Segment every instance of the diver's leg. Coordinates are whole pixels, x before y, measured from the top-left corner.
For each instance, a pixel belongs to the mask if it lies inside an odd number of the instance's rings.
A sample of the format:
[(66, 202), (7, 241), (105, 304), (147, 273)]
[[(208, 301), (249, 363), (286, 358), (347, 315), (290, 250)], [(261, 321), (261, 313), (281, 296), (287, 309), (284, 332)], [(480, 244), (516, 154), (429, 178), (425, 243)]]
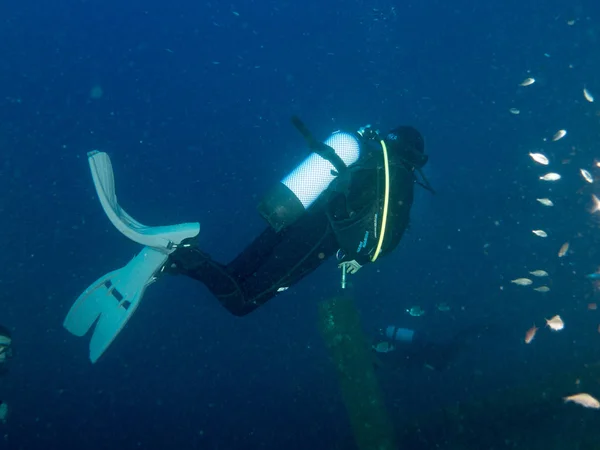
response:
[(236, 257), (227, 265), (227, 269), (239, 279), (244, 279), (252, 275), (263, 263), (281, 242), (285, 232), (276, 233), (271, 227), (267, 227), (261, 234)]
[(237, 257), (229, 267), (232, 274), (246, 273), (244, 277), (239, 277), (241, 287), (245, 294), (245, 303), (241, 305), (229, 305), (229, 309), (233, 308), (246, 314), (265, 303), (279, 293), (285, 290), (312, 272), (337, 251), (338, 247), (336, 240), (325, 214), (313, 213), (305, 216), (292, 225), (280, 232), (279, 242), (269, 252), (265, 252), (260, 263), (250, 274), (239, 266), (241, 259)]
[(182, 274), (199, 281), (203, 283), (220, 302), (225, 305), (230, 303), (237, 304), (244, 304), (246, 296), (236, 276), (229, 271), (226, 266), (215, 261), (207, 254), (202, 252), (196, 247), (185, 247), (177, 250), (170, 255), (167, 271), (171, 273), (175, 273)]
[(202, 282), (232, 314), (239, 316), (248, 314), (314, 270), (326, 259), (335, 253), (337, 246), (335, 239), (325, 215), (317, 214), (308, 214), (297, 222), (279, 233), (266, 230), (236, 258), (226, 266), (215, 261), (209, 256), (195, 247), (180, 248), (170, 255), (170, 264), (169, 271), (183, 274)]
[(431, 340), (423, 334), (416, 333), (413, 342), (413, 350), (422, 355), (426, 365), (437, 370), (444, 370), (456, 360), (467, 344), (466, 341), (472, 334), (478, 332), (477, 328), (470, 327), (467, 329), (462, 330), (454, 335), (449, 339), (445, 341), (439, 341)]
[(251, 311), (244, 307), (247, 302), (247, 294), (243, 288), (243, 280), (253, 275), (270, 256), (274, 249), (281, 241), (281, 234), (268, 227), (230, 263), (226, 266), (214, 260), (208, 255), (195, 246), (182, 246), (171, 254), (166, 272), (183, 274), (203, 283), (222, 304), (235, 315), (244, 315)]

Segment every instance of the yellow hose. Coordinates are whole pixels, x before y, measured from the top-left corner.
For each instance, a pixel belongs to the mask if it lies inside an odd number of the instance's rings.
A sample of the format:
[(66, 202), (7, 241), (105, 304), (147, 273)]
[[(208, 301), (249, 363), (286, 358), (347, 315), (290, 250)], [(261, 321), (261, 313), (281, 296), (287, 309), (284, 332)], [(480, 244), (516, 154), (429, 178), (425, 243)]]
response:
[(382, 147), (384, 159), (385, 183), (385, 191), (383, 211), (379, 241), (374, 254), (371, 259), (371, 263), (372, 262), (376, 261), (381, 251), (382, 245), (384, 240), (387, 222), (388, 209), (389, 203), (389, 192), (390, 184), (389, 163), (387, 149), (385, 142), (381, 139), (380, 143)]

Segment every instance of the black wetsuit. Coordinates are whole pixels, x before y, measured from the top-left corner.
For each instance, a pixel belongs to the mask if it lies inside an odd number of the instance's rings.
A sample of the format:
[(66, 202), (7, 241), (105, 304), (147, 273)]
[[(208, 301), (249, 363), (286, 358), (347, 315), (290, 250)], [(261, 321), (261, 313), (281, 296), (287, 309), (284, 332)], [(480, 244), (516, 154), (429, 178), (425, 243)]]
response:
[(460, 354), (467, 350), (469, 341), (480, 338), (487, 333), (493, 330), (493, 326), (486, 324), (474, 323), (451, 335), (441, 338), (434, 338), (427, 333), (415, 331), (410, 341), (402, 341), (385, 339), (384, 341), (394, 346), (394, 350), (379, 354), (374, 346), (373, 351), (377, 356), (375, 363), (376, 369), (382, 365), (394, 369), (420, 369), (424, 367), (438, 371), (442, 371), (448, 368), (456, 361)]
[[(0, 375), (5, 375), (8, 371), (8, 360), (12, 358), (13, 352), (12, 346), (12, 342), (9, 345), (0, 345), (0, 351), (4, 356), (3, 362), (0, 362)], [(11, 333), (4, 325), (0, 325), (0, 335), (11, 340), (12, 341)], [(0, 406), (2, 403), (0, 400)]]
[[(341, 248), (345, 256), (342, 261), (356, 260), (362, 266), (370, 261), (378, 242), (383, 208), (384, 172), (382, 152), (378, 142), (363, 142), (361, 153), (366, 155), (359, 163), (337, 179), (298, 220), (277, 233), (270, 227), (265, 230), (229, 264), (224, 265), (215, 261), (196, 247), (179, 248), (170, 256), (171, 272), (184, 274), (202, 282), (232, 314), (241, 316), (249, 313), (313, 271)], [(408, 225), (410, 209), (413, 201), (414, 183), (413, 168), (406, 164), (392, 152), (388, 152), (390, 164), (390, 192), (387, 222), (381, 254), (388, 253), (396, 247)]]
[(394, 342), (395, 350), (378, 356), (384, 364), (396, 369), (422, 368), (425, 367), (438, 371), (443, 371), (456, 359), (465, 346), (464, 339), (460, 334), (449, 339), (447, 342), (431, 340), (416, 333), (414, 339), (409, 343), (400, 343)]

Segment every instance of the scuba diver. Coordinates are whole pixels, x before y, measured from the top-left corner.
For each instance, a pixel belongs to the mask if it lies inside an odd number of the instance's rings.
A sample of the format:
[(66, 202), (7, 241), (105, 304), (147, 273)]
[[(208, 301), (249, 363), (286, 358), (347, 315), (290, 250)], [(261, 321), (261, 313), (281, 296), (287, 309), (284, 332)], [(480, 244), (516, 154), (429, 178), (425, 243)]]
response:
[[(5, 375), (8, 371), (8, 364), (13, 355), (12, 346), (12, 337), (10, 331), (4, 326), (0, 325), (0, 375)], [(9, 411), (7, 403), (1, 400), (0, 401), (0, 423), (6, 423)]]
[(4, 326), (0, 325), (0, 375), (5, 375), (8, 371), (8, 365), (9, 361), (12, 357), (12, 337), (10, 331)]
[[(305, 176), (317, 178), (315, 184), (319, 183), (318, 176), (332, 177), (331, 169), (321, 174), (315, 164), (309, 163), (293, 172), (267, 194), (257, 208), (269, 225), (255, 240), (232, 261), (225, 265), (215, 261), (194, 245), (184, 245), (171, 254), (169, 271), (186, 275), (202, 282), (231, 313), (241, 316), (249, 313), (312, 272), (331, 256), (337, 255), (339, 266), (354, 275), (362, 266), (395, 249), (408, 225), (415, 180), (414, 171), (423, 167), (427, 159), (421, 134), (413, 127), (397, 127), (384, 138), (389, 168), (389, 199), (385, 195), (385, 172), (381, 146), (373, 130), (364, 129), (356, 134), (335, 134), (326, 143), (337, 150), (321, 149), (322, 162), (331, 163), (336, 171), (335, 179), (321, 195), (302, 185), (303, 171), (311, 171)], [(336, 156), (338, 147), (342, 156)], [(384, 216), (384, 206), (388, 209)]]
[(468, 339), (474, 336), (478, 336), (489, 328), (487, 326), (473, 325), (458, 332), (446, 339), (433, 339), (425, 333), (411, 329), (392, 326), (388, 326), (377, 341), (372, 346), (372, 351), (377, 355), (375, 366), (390, 366), (394, 368), (426, 368), (436, 371), (442, 371), (448, 368), (466, 348)]
[(368, 124), (355, 132), (336, 131), (323, 142), (317, 141), (301, 121), (295, 117), (291, 121), (304, 137), (312, 153), (297, 167), (270, 190), (258, 205), (258, 211), (268, 224), (267, 228), (229, 264), (218, 263), (196, 245), (200, 225), (196, 223), (164, 227), (147, 227), (134, 220), (117, 204), (111, 162), (106, 153), (94, 152), (89, 154), (89, 163), (102, 206), (112, 222), (123, 234), (146, 247), (127, 266), (102, 277), (89, 287), (77, 300), (67, 315), (64, 325), (73, 334), (82, 336), (95, 324), (90, 347), (90, 357), (93, 363), (110, 344), (136, 309), (146, 288), (164, 273), (185, 275), (203, 283), (227, 310), (237, 316), (246, 315), (302, 279), (335, 254), (342, 273), (342, 289), (346, 282), (346, 274), (354, 274), (366, 264), (372, 263), (397, 247), (408, 225), (415, 184), (423, 186), (433, 192), (421, 170), (427, 161), (422, 135), (414, 127), (398, 126), (383, 137)]

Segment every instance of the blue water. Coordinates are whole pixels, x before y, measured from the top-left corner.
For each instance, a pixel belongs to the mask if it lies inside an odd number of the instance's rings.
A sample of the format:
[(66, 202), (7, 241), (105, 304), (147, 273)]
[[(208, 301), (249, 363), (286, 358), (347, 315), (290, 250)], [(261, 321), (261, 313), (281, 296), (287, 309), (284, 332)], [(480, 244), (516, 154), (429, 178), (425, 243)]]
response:
[[(254, 449), (354, 448), (352, 432), (317, 325), (317, 304), (335, 294), (340, 277), (333, 261), (250, 316), (232, 318), (200, 284), (179, 276), (153, 285), (132, 321), (96, 366), (87, 361), (87, 339), (77, 339), (62, 329), (62, 320), (75, 298), (98, 276), (125, 264), (139, 249), (113, 230), (97, 202), (85, 156), (91, 148), (109, 152), (114, 164), (120, 203), (137, 219), (149, 225), (201, 221), (201, 246), (219, 260), (230, 260), (265, 227), (254, 208), (261, 195), (306, 156), (307, 150), (288, 118), (297, 113), (321, 139), (336, 128), (356, 128), (370, 122), (385, 130), (403, 123), (422, 130), (430, 160), (425, 170), (438, 195), (417, 192), (410, 229), (394, 254), (361, 271), (351, 280), (367, 334), (391, 324), (443, 335), (479, 322), (494, 330), (472, 343), (446, 372), (409, 371), (398, 378), (382, 370), (382, 386), (393, 417), (427, 413), (449, 404), (483, 396), (579, 361), (576, 356), (595, 346), (599, 318), (585, 308), (597, 295), (585, 275), (598, 268), (598, 220), (588, 212), (594, 187), (581, 180), (578, 168), (592, 170), (600, 136), (599, 108), (583, 99), (584, 84), (600, 98), (600, 4), (596, 1), (389, 1), (219, 2), (96, 1), (33, 2), (24, 0), (0, 5), (0, 228), (2, 235), (0, 290), (0, 322), (14, 331), (15, 355), (9, 375), (0, 380), (0, 397), (10, 404), (13, 412), (1, 430), (0, 448), (33, 450), (38, 448), (111, 449), (143, 448)], [(560, 335), (542, 329), (533, 346), (522, 344), (525, 329), (559, 313), (568, 325)], [(549, 294), (511, 285), (510, 280), (542, 268), (551, 273)], [(534, 164), (526, 154), (535, 148), (546, 153), (564, 179), (550, 187), (537, 178), (548, 170)], [(562, 127), (570, 132), (561, 142), (543, 142)], [(555, 254), (563, 242), (571, 241), (571, 254), (560, 260)], [(404, 311), (417, 304), (428, 312), (416, 319)], [(551, 196), (556, 207), (544, 208), (534, 199)], [(541, 240), (530, 233), (535, 227), (547, 230), (549, 237)], [(517, 85), (529, 75), (538, 80), (524, 89)], [(452, 311), (441, 314), (434, 307), (447, 301)], [(511, 106), (522, 110), (518, 117), (507, 112)]]

